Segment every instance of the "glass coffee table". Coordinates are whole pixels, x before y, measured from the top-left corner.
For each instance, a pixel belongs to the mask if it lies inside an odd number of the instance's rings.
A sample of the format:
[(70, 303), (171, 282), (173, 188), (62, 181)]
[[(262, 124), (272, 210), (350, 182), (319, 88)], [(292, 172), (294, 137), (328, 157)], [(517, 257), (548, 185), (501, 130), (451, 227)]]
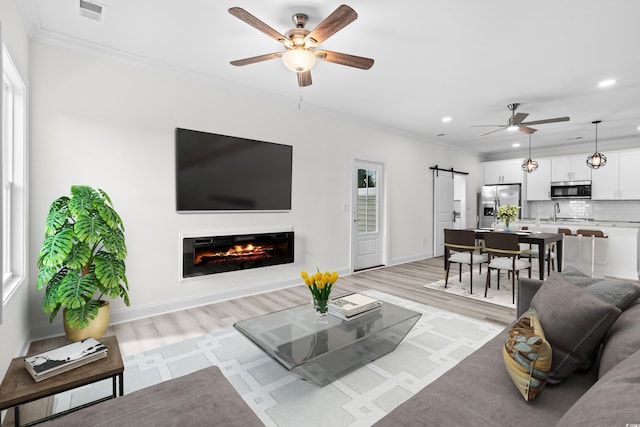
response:
[(317, 385), (323, 386), (352, 371), (394, 350), (421, 317), (420, 313), (390, 303), (384, 302), (381, 308), (349, 321), (343, 320), (330, 314), (319, 320), (310, 304), (295, 307), (237, 322), (234, 327), (256, 344), (288, 370)]

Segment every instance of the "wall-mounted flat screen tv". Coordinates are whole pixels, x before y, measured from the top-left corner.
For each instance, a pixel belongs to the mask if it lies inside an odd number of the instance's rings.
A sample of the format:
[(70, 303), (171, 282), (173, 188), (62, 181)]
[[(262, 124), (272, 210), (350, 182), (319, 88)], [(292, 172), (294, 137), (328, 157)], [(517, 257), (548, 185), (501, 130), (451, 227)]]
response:
[(176, 187), (178, 212), (216, 211), (283, 211), (291, 209), (292, 172), (292, 146), (185, 129), (176, 128)]

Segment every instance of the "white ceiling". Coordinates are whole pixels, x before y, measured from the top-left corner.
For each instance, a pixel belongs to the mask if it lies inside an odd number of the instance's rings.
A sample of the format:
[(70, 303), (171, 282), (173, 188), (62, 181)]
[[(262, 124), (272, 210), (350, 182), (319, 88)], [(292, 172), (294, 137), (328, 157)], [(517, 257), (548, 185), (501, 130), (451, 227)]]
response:
[[(532, 139), (534, 153), (594, 152), (595, 128), (591, 121), (603, 120), (598, 129), (598, 150), (640, 146), (640, 1), (634, 0), (485, 0), (350, 0), (348, 4), (358, 12), (358, 19), (321, 44), (321, 48), (375, 59), (375, 65), (367, 71), (320, 61), (312, 68), (313, 86), (299, 89), (295, 74), (285, 68), (280, 59), (239, 67), (230, 66), (229, 61), (284, 50), (283, 46), (226, 12), (232, 6), (240, 6), (281, 33), (292, 28), (291, 15), (301, 12), (309, 15), (308, 30), (313, 28), (341, 4), (324, 0), (98, 0), (106, 9), (101, 23), (79, 15), (79, 0), (18, 0), (31, 39), (142, 61), (197, 75), (238, 91), (249, 91), (287, 103), (296, 110), (302, 96), (301, 108), (345, 116), (430, 141), (459, 146), (492, 157), (526, 156), (527, 136), (520, 132), (501, 131), (487, 136), (478, 136), (491, 128), (472, 128), (479, 124), (505, 124), (510, 115), (507, 104), (520, 102), (519, 112), (529, 113), (529, 121), (570, 115), (570, 122), (539, 125)], [(616, 85), (602, 89), (597, 86), (602, 79), (616, 79)], [(452, 122), (442, 123), (443, 116), (452, 116)], [(518, 150), (511, 147), (513, 141), (522, 143)]]

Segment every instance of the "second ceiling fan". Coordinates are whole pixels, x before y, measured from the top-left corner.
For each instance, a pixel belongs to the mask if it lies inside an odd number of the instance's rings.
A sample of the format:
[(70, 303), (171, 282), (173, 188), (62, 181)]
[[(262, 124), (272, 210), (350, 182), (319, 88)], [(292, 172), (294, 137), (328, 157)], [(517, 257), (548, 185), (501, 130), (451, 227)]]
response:
[(570, 121), (570, 116), (562, 117), (524, 122), (524, 120), (528, 117), (529, 113), (516, 113), (517, 108), (520, 106), (520, 103), (512, 103), (507, 106), (512, 113), (511, 117), (508, 120), (506, 125), (474, 125), (471, 127), (497, 127), (499, 128), (482, 134), (480, 135), (483, 136), (507, 129), (514, 130), (519, 130), (529, 135), (537, 130), (528, 126), (568, 121)]
[(241, 66), (282, 57), (286, 67), (297, 73), (298, 83), (300, 87), (308, 86), (312, 84), (310, 69), (314, 64), (316, 59), (366, 70), (370, 68), (375, 63), (373, 59), (325, 50), (314, 50), (318, 45), (343, 28), (357, 19), (357, 13), (350, 7), (346, 5), (341, 5), (311, 31), (304, 28), (308, 18), (307, 14), (298, 13), (293, 15), (292, 19), (296, 27), (288, 31), (283, 35), (243, 9), (238, 7), (229, 8), (229, 13), (284, 45), (287, 51), (266, 54), (254, 57), (231, 61), (232, 65)]

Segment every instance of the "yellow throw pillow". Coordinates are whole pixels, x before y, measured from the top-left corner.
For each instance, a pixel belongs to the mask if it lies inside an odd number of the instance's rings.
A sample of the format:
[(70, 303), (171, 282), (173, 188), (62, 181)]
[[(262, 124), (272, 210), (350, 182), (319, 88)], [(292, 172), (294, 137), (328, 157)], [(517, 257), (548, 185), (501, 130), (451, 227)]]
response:
[(550, 344), (546, 340), (536, 312), (532, 310), (524, 314), (511, 326), (503, 348), (503, 356), (507, 372), (526, 402), (535, 399), (541, 392), (546, 382), (548, 374), (551, 368), (551, 358), (552, 352)]

